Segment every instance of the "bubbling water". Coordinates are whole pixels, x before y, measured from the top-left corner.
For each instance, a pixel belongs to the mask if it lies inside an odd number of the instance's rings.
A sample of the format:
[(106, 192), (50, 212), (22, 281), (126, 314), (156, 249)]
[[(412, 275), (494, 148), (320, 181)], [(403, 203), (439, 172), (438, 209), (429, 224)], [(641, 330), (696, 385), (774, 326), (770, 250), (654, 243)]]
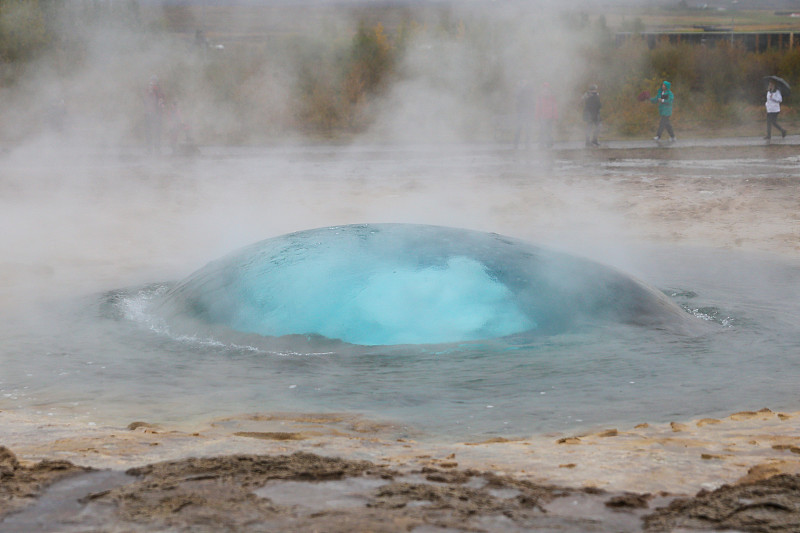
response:
[(359, 345), (438, 344), (500, 338), (520, 334), (552, 334), (571, 330), (595, 322), (615, 322), (648, 325), (687, 325), (693, 318), (656, 290), (635, 279), (603, 265), (494, 234), (444, 227), (407, 224), (363, 224), (308, 230), (261, 241), (206, 266), (173, 288), (160, 304), (160, 311), (172, 325), (191, 320), (193, 330), (200, 324), (223, 325), (237, 331), (271, 337), (291, 335), (315, 335)]

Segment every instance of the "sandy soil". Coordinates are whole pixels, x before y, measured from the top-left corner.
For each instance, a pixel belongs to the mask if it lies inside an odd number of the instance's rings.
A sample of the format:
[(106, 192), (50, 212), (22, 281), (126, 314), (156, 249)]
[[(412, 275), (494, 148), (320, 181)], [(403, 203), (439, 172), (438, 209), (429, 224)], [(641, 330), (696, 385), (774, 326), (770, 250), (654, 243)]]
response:
[[(669, 424), (641, 424), (634, 427), (602, 428), (583, 434), (555, 434), (444, 445), (399, 436), (392, 427), (352, 415), (275, 413), (234, 417), (189, 427), (164, 427), (136, 420), (126, 427), (105, 426), (77, 427), (68, 421), (0, 410), (0, 531), (419, 531), (663, 531), (709, 529), (788, 532), (800, 530), (800, 413), (764, 410), (736, 413), (721, 419), (677, 420)], [(479, 193), (459, 195), (459, 209), (489, 205), (497, 228), (527, 238), (568, 233), (603, 214), (614, 213), (613, 229), (625, 228), (627, 238), (645, 242), (691, 244), (738, 250), (769, 252), (800, 261), (800, 179), (794, 171), (756, 179), (729, 179), (725, 165), (693, 176), (691, 172), (613, 172), (613, 162), (662, 158), (700, 161), (745, 156), (768, 164), (794, 157), (797, 146), (736, 148), (735, 155), (718, 147), (675, 150), (628, 149), (557, 152), (555, 158), (604, 163), (610, 170), (548, 180), (539, 167), (510, 166), (494, 177), (503, 184)], [(404, 181), (370, 195), (387, 198), (400, 187), (426, 195), (431, 186)], [(553, 213), (569, 203), (576, 214), (569, 225), (554, 221)], [(309, 203), (324, 201), (327, 184), (320, 183)], [(342, 219), (370, 214), (363, 210), (343, 212)], [(350, 193), (356, 199), (362, 192), (355, 185)]]

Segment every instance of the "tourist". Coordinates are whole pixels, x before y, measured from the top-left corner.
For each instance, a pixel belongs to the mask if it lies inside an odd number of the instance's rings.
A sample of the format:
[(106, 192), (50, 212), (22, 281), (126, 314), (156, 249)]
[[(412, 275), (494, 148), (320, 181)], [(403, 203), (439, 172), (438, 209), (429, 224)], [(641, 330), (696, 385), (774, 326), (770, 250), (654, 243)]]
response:
[(598, 137), (600, 121), (599, 114), (602, 105), (600, 99), (597, 85), (591, 85), (588, 90), (582, 97), (584, 103), (583, 114), (583, 120), (586, 122), (585, 143), (586, 147), (595, 146), (599, 146)]
[(671, 90), (671, 84), (667, 81), (663, 81), (662, 85), (656, 96), (649, 100), (653, 103), (658, 103), (660, 120), (656, 135), (654, 138), (655, 141), (660, 141), (661, 136), (665, 128), (670, 137), (670, 141), (674, 142), (676, 139), (670, 120), (673, 108), (674, 95)]
[(552, 136), (553, 127), (558, 117), (557, 103), (556, 98), (549, 84), (545, 82), (542, 85), (539, 93), (536, 99), (535, 111), (537, 120), (540, 127), (540, 135), (539, 140), (541, 145), (547, 148), (551, 147), (553, 143)]
[(772, 79), (769, 83), (766, 97), (767, 127), (767, 131), (764, 139), (769, 140), (771, 139), (771, 132), (773, 126), (778, 129), (781, 133), (783, 139), (787, 134), (786, 130), (777, 124), (777, 118), (780, 110), (782, 99), (782, 94)]

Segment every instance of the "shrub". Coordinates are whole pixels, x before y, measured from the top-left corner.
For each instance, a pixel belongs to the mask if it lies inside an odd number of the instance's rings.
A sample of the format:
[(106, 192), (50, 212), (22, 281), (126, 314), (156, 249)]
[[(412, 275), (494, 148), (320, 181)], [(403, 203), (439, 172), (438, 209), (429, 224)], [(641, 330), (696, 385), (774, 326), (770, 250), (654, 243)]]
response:
[(31, 59), (49, 44), (51, 36), (45, 24), (45, 17), (39, 2), (32, 0), (6, 0), (0, 4), (0, 61), (11, 63), (27, 61)]

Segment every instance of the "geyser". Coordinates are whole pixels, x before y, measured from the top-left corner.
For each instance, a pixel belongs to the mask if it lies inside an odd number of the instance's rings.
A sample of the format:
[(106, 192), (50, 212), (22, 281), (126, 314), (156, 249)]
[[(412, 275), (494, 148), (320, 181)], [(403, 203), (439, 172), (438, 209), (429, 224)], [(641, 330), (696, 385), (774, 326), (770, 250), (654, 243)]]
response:
[(315, 335), (359, 345), (426, 344), (462, 342), (524, 334), (556, 334), (599, 323), (624, 323), (658, 326), (690, 320), (690, 316), (660, 292), (631, 277), (603, 265), (491, 233), (424, 225), (396, 224), (363, 224), (307, 230), (265, 240), (208, 264), (169, 291), (158, 308), (170, 319), (189, 319), (264, 336)]

